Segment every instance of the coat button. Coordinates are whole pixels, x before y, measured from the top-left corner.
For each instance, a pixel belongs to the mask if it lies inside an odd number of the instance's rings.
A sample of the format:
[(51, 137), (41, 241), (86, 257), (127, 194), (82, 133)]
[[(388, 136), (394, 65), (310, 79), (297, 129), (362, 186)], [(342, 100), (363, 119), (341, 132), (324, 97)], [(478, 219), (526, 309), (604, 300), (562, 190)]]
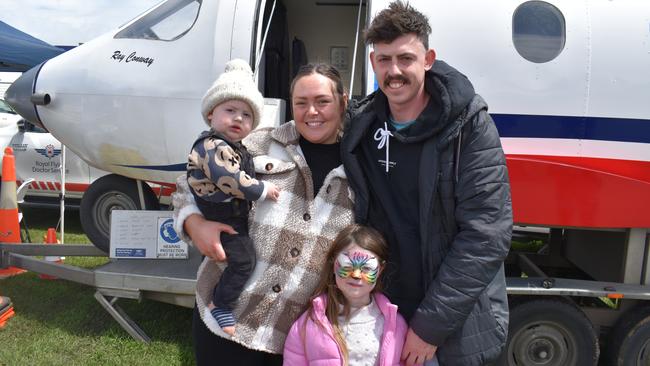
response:
[(329, 194), (331, 190), (331, 185), (328, 185), (326, 189), (326, 193), (328, 193)]
[(304, 221), (309, 221), (311, 218), (311, 216), (307, 213), (306, 212), (303, 216)]
[(281, 288), (279, 284), (277, 284), (273, 286), (272, 289), (274, 292), (279, 293), (281, 290)]
[(300, 250), (299, 250), (296, 248), (292, 248), (290, 251), (290, 255), (295, 258), (296, 257), (300, 254)]
[(265, 166), (265, 170), (267, 171), (271, 171), (273, 168), (273, 164), (271, 163), (267, 163)]

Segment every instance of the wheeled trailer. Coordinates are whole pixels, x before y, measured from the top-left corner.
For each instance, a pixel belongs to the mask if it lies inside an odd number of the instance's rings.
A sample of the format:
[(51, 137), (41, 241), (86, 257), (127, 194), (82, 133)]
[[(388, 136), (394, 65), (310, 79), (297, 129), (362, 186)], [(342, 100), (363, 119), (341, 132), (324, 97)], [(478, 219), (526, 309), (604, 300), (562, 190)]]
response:
[(514, 244), (506, 263), (508, 295), (510, 306), (510, 322), (508, 340), (500, 365), (597, 365), (650, 365), (650, 237), (647, 229), (517, 228), (512, 239), (521, 242), (538, 242), (536, 250), (517, 249)]
[(146, 342), (151, 341), (147, 335), (124, 311), (116, 302), (121, 298), (141, 300), (149, 299), (190, 308), (194, 307), (194, 294), (197, 270), (202, 258), (201, 254), (193, 248), (188, 248), (188, 259), (112, 259), (109, 263), (90, 270), (34, 257), (39, 256), (74, 256), (107, 257), (106, 253), (91, 245), (47, 244), (0, 244), (0, 268), (14, 266), (38, 273), (48, 275), (94, 287), (96, 290), (94, 296), (102, 306), (133, 338)]

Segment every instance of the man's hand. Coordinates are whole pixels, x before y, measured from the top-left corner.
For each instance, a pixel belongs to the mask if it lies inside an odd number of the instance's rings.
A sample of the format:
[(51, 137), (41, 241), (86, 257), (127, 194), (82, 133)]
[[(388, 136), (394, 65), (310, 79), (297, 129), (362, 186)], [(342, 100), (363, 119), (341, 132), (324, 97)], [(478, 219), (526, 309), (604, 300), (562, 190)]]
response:
[(232, 226), (218, 222), (207, 220), (202, 216), (197, 214), (192, 214), (184, 221), (184, 228), (186, 232), (191, 238), (196, 248), (204, 255), (216, 261), (226, 261), (226, 256), (220, 241), (220, 236), (222, 232), (233, 234), (237, 233)]
[(405, 363), (408, 366), (412, 366), (418, 364), (423, 364), (424, 362), (432, 359), (437, 349), (437, 346), (427, 343), (423, 340), (410, 328), (409, 328), (403, 348), (401, 357), (401, 361)]

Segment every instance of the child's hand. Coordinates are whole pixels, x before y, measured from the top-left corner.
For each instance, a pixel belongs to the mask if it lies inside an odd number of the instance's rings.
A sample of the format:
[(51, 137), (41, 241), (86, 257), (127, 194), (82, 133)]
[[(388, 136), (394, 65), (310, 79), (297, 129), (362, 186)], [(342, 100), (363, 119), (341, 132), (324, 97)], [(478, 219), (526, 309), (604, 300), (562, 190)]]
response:
[(280, 190), (277, 186), (272, 183), (266, 183), (264, 184), (268, 184), (267, 193), (267, 198), (277, 202), (279, 197), (280, 191)]

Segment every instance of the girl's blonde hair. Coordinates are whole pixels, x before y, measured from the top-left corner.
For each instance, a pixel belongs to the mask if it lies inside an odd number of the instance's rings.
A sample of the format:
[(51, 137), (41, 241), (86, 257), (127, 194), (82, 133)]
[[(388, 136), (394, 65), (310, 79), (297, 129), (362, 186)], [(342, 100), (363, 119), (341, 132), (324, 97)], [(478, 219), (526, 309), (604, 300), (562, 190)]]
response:
[[(343, 357), (343, 365), (348, 366), (348, 350), (343, 333), (338, 321), (338, 316), (341, 315), (340, 308), (343, 307), (343, 314), (347, 319), (350, 314), (350, 306), (342, 292), (336, 287), (334, 268), (334, 263), (339, 253), (353, 243), (364, 249), (369, 251), (375, 254), (382, 268), (388, 257), (388, 247), (382, 235), (373, 228), (357, 224), (351, 224), (339, 232), (337, 236), (334, 240), (326, 256), (321, 278), (317, 287), (311, 299), (312, 300), (324, 293), (326, 296), (327, 302), (325, 313), (333, 328), (335, 341), (340, 350)], [(316, 319), (311, 301), (310, 300), (308, 312), (310, 318), (318, 325), (323, 326)], [(373, 292), (381, 290), (381, 276), (379, 276), (372, 291)], [(304, 328), (303, 330), (303, 343), (304, 341)]]

